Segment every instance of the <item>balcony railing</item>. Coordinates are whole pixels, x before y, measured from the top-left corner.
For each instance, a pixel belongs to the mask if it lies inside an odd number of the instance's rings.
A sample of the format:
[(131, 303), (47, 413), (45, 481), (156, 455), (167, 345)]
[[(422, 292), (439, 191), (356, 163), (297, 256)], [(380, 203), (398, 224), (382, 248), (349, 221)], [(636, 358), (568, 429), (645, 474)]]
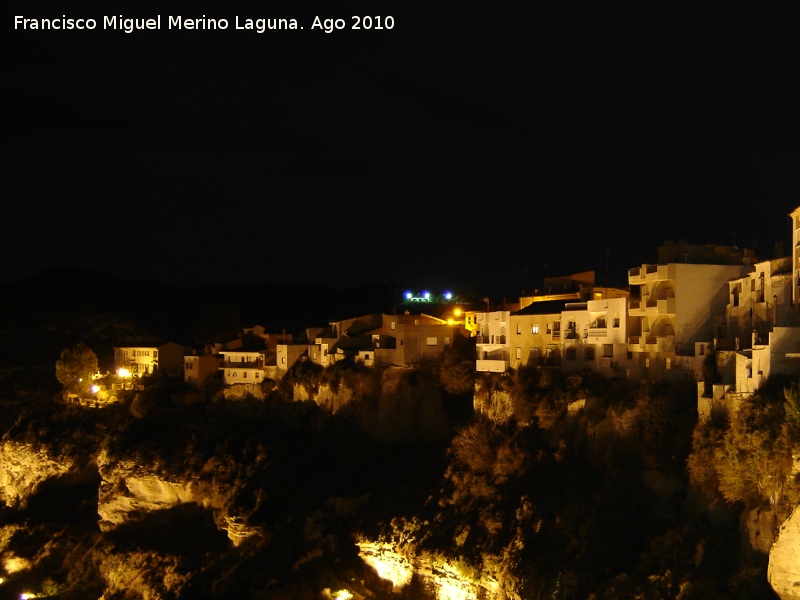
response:
[(476, 344), (489, 344), (504, 345), (506, 342), (506, 335), (496, 335), (494, 336), (476, 336)]
[(607, 337), (607, 328), (589, 328), (588, 333), (588, 337), (592, 338), (593, 337)]
[(505, 372), (509, 367), (509, 361), (505, 360), (476, 360), (476, 370), (479, 372)]
[(230, 368), (253, 369), (257, 369), (262, 368), (263, 365), (258, 361), (249, 361), (245, 362), (235, 361), (222, 361), (220, 368)]

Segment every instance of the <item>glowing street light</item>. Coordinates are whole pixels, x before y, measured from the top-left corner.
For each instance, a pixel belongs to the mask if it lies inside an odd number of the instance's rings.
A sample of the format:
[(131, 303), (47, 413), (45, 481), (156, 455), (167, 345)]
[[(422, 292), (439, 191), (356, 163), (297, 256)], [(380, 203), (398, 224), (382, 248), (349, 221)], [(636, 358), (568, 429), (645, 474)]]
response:
[(91, 390), (93, 394), (96, 394), (100, 391), (100, 387), (96, 385), (92, 385)]
[(126, 378), (130, 378), (131, 374), (129, 370), (125, 368), (119, 368), (118, 373), (119, 377)]
[(444, 294), (445, 299), (447, 300), (451, 300), (453, 296), (452, 292), (448, 291), (447, 290)]

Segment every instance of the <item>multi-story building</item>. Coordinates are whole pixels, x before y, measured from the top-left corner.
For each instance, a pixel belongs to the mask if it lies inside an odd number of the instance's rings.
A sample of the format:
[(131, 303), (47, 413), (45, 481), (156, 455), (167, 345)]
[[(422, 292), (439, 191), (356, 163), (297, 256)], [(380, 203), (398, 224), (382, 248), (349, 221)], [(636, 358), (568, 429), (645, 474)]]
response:
[(769, 333), (777, 326), (797, 326), (797, 312), (792, 306), (792, 257), (785, 257), (757, 263), (751, 272), (744, 276), (728, 282), (729, 296), (725, 314), (724, 346), (732, 346), (736, 351), (765, 344)]
[(561, 315), (561, 369), (567, 371), (585, 368), (612, 376), (626, 372), (625, 367), (629, 364), (627, 339), (628, 325), (628, 298), (621, 297), (576, 303), (567, 303)]
[(798, 207), (789, 214), (792, 220), (792, 249), (791, 254), (792, 260), (793, 300), (793, 304), (797, 305), (800, 304), (800, 207)]
[(329, 352), (331, 344), (335, 342), (335, 339), (326, 339), (318, 338), (312, 343), (278, 344), (276, 352), (276, 361), (278, 373), (283, 374), (297, 362), (302, 357), (306, 357), (313, 362), (327, 368), (334, 360), (335, 356)]
[(184, 346), (171, 342), (156, 346), (114, 347), (116, 373), (121, 376), (140, 376), (155, 373), (158, 369), (174, 375), (182, 375), (184, 364)]
[(505, 372), (510, 366), (510, 347), (507, 339), (510, 328), (510, 311), (494, 311), (477, 314), (478, 333), (476, 343), (477, 355), (476, 370), (484, 372)]
[(265, 351), (223, 351), (219, 353), (222, 357), (219, 367), (223, 374), (223, 379), (226, 384), (232, 385), (244, 383), (245, 384), (257, 384), (262, 382), (265, 376)]
[(219, 371), (220, 365), (220, 361), (216, 356), (210, 355), (188, 355), (184, 357), (184, 381), (193, 387), (201, 389), (205, 389), (213, 376)]
[(715, 331), (715, 315), (724, 315), (729, 294), (728, 280), (741, 277), (752, 267), (742, 264), (729, 265), (678, 263), (667, 264), (645, 265), (629, 270), (629, 283), (631, 290), (628, 328), (629, 378), (658, 378), (675, 365), (678, 358), (692, 368), (697, 366), (692, 359), (698, 356), (698, 344), (706, 345), (722, 335), (722, 325)]
[(561, 312), (566, 302), (556, 300), (548, 302), (536, 302), (517, 312), (503, 311), (486, 312), (477, 314), (478, 333), (476, 343), (476, 370), (480, 372), (504, 372), (510, 368), (517, 368), (530, 364), (558, 365), (560, 356), (561, 322)]

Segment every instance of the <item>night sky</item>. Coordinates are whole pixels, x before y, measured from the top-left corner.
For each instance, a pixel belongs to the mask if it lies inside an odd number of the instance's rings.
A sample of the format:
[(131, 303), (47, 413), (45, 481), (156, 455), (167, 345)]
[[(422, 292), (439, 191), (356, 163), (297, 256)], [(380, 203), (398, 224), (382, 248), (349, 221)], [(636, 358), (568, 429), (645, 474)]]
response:
[[(51, 267), (86, 267), (182, 285), (279, 281), (343, 286), (390, 281), (400, 286), (513, 293), (543, 277), (593, 269), (604, 280), (607, 248), (612, 278), (622, 277), (627, 268), (656, 260), (656, 246), (672, 239), (753, 247), (761, 258), (771, 258), (775, 241), (789, 242), (788, 212), (800, 203), (800, 18), (800, 5), (766, 6), (761, 3), (661, 3), (417, 2), (224, 3), (207, 1), (63, 2), (6, 2), (2, 35), (4, 63), (2, 192), (5, 213), (0, 223), (0, 283), (11, 283)], [(97, 19), (95, 31), (25, 31), (14, 28), (14, 17), (61, 17)], [(161, 31), (103, 31), (104, 15), (163, 18)], [(238, 18), (295, 18), (304, 30), (253, 32), (233, 29)], [(228, 18), (227, 31), (167, 30), (167, 16)], [(392, 30), (353, 31), (351, 15), (393, 16)], [(311, 28), (315, 16), (344, 19), (347, 29), (328, 34)]]

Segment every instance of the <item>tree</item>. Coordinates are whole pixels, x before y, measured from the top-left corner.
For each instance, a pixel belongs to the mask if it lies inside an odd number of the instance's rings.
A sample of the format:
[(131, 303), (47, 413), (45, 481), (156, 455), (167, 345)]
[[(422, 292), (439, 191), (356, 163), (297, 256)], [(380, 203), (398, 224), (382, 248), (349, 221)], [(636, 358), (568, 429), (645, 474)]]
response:
[(78, 394), (83, 394), (89, 391), (93, 375), (98, 371), (98, 360), (96, 354), (87, 346), (82, 341), (76, 345), (63, 350), (55, 367), (56, 377), (66, 391)]
[(475, 338), (467, 339), (456, 333), (452, 345), (445, 348), (439, 359), (439, 379), (446, 392), (453, 395), (473, 395), (475, 387)]

